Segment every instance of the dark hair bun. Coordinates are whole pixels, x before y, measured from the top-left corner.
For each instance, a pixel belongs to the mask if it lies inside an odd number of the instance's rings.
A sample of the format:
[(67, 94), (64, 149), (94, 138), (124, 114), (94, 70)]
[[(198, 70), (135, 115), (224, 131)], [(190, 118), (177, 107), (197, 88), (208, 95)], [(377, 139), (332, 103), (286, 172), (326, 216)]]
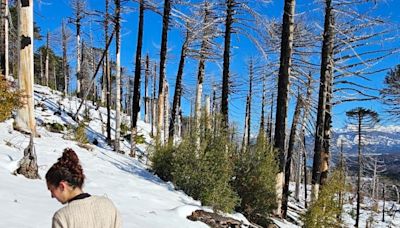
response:
[(68, 182), (71, 186), (78, 187), (82, 187), (83, 183), (84, 183), (85, 175), (83, 174), (83, 170), (80, 164), (79, 159), (76, 153), (70, 148), (66, 148), (61, 156), (55, 164), (51, 167), (46, 175), (46, 180), (50, 183), (56, 186), (61, 182), (59, 181), (64, 181)]
[(75, 151), (74, 151), (70, 148), (66, 148), (63, 153), (61, 157), (58, 160), (61, 166), (67, 167), (71, 167), (78, 166), (80, 167), (79, 160), (78, 156), (76, 155)]

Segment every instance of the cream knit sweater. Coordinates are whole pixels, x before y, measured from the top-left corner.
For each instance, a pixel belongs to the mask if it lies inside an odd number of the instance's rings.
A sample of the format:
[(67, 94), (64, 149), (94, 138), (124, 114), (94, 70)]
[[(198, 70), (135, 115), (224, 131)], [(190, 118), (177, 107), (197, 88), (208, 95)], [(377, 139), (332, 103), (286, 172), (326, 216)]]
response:
[(120, 215), (112, 201), (105, 197), (97, 196), (91, 196), (86, 198), (72, 201), (67, 205), (59, 210), (54, 214), (52, 224), (52, 228), (122, 228), (122, 223)]

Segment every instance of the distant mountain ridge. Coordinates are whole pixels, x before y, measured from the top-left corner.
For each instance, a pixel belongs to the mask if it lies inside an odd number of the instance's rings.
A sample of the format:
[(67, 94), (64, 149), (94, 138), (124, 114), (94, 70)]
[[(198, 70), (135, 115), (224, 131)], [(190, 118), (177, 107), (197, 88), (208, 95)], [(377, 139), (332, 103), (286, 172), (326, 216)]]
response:
[[(377, 126), (372, 129), (367, 129), (362, 132), (362, 149), (364, 154), (379, 154), (396, 153), (400, 153), (400, 126), (395, 126), (392, 125), (388, 126)], [(344, 153), (357, 153), (358, 138), (357, 127), (353, 125), (347, 127), (343, 129), (333, 129), (332, 140), (331, 147), (332, 145), (332, 152), (336, 152), (340, 151), (341, 142), (343, 146)]]

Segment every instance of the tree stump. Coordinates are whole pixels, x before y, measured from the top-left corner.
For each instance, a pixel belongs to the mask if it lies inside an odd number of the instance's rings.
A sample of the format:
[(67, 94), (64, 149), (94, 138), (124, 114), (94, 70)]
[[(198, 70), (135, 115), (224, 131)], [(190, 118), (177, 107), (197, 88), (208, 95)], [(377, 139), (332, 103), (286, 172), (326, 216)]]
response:
[(30, 179), (40, 179), (40, 177), (38, 173), (38, 170), (37, 159), (33, 142), (33, 135), (31, 134), (30, 138), (30, 142), (27, 148), (24, 149), (24, 154), (23, 158), (19, 161), (19, 167), (15, 170), (14, 174), (21, 174)]

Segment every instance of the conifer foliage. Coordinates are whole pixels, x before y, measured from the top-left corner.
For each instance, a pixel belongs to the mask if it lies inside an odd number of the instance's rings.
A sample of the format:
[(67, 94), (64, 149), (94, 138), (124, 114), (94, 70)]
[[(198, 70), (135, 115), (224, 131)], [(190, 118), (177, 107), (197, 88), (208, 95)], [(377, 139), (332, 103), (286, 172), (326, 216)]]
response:
[(0, 76), (0, 122), (2, 122), (9, 118), (11, 115), (13, 110), (17, 109), (17, 108), (21, 107), (21, 100), (20, 102), (21, 95), (19, 91), (12, 88), (12, 86), (10, 82), (5, 79), (1, 74)]
[(342, 210), (342, 203), (339, 195), (343, 192), (345, 187), (344, 183), (344, 176), (341, 170), (335, 170), (332, 174), (328, 180), (329, 184), (324, 186), (320, 192), (318, 199), (314, 202), (306, 213), (303, 217), (304, 227), (342, 227), (341, 220), (340, 221)]
[(275, 177), (278, 172), (278, 165), (276, 161), (277, 151), (269, 144), (264, 132), (260, 131), (255, 145), (253, 145), (240, 156), (237, 163), (235, 171), (235, 188), (241, 199), (239, 210), (244, 213), (246, 217), (260, 225), (266, 226), (268, 223), (268, 215), (277, 207), (276, 198), (276, 191), (275, 189), (276, 181)]
[(172, 181), (177, 187), (195, 199), (199, 200), (204, 204), (212, 207), (217, 210), (222, 211), (229, 212), (233, 210), (239, 201), (239, 198), (232, 187), (231, 182), (234, 172), (234, 165), (232, 157), (236, 150), (236, 146), (230, 142), (224, 133), (216, 131), (215, 133), (206, 134), (201, 143), (200, 148), (196, 149), (196, 142), (194, 139), (195, 133), (188, 134), (179, 145), (175, 147), (171, 144), (163, 146), (156, 146), (152, 158), (152, 165), (153, 171), (163, 179)]

